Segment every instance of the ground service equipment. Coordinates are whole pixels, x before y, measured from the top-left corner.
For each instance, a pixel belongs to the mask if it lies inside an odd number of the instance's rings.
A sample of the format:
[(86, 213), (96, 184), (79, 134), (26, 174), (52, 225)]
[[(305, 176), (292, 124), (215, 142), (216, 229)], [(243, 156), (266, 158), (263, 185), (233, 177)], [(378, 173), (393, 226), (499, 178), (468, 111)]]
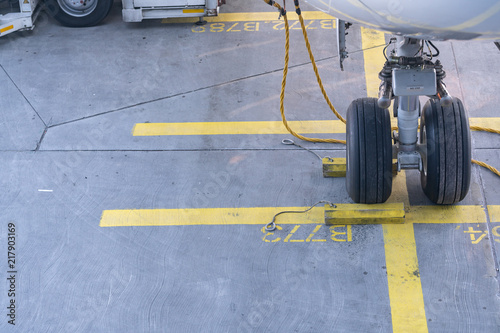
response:
[[(30, 30), (34, 28), (35, 21), (44, 5), (47, 12), (63, 25), (73, 27), (83, 27), (97, 25), (108, 15), (112, 7), (114, 0), (17, 0), (0, 0), (0, 37), (19, 30)], [(180, 17), (200, 17), (200, 24), (204, 16), (214, 16), (218, 14), (219, 6), (223, 4), (226, 0), (122, 0), (122, 13), (124, 22), (139, 22), (145, 19), (158, 19)]]

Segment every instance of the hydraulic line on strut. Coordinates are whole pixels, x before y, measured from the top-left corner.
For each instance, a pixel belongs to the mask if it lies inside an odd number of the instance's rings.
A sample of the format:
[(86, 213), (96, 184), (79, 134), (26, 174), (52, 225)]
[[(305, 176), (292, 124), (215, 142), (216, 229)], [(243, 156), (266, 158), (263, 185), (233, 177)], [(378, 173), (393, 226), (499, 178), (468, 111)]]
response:
[[(346, 144), (346, 140), (310, 138), (297, 133), (290, 128), (286, 119), (284, 105), (285, 90), (288, 71), (289, 55), (289, 25), (286, 10), (273, 0), (262, 0), (266, 3), (277, 8), (284, 20), (285, 26), (285, 54), (283, 74), (280, 97), (280, 110), (284, 126), (292, 135), (304, 141), (322, 143), (337, 143)], [(324, 87), (313, 55), (299, 4), (299, 0), (294, 0), (295, 7), (301, 26), (305, 42), (317, 81), (325, 100), (336, 117), (345, 124), (346, 120), (338, 113), (329, 98)], [(500, 177), (500, 171), (486, 163), (472, 159), (471, 162), (488, 169)], [(477, 126), (470, 126), (470, 130), (480, 131), (484, 131), (492, 133), (500, 134), (500, 130)], [(397, 126), (391, 129), (397, 130)]]

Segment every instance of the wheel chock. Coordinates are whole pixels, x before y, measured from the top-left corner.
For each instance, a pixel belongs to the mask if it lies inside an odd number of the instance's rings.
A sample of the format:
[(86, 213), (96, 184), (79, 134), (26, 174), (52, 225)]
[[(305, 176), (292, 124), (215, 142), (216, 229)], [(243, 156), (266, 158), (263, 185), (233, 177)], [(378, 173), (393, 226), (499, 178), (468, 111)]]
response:
[(392, 168), (392, 175), (395, 176), (398, 174), (398, 164), (397, 159), (393, 159)]
[(325, 178), (330, 177), (345, 177), (346, 175), (346, 158), (334, 158), (326, 157), (322, 159), (323, 169), (323, 175)]
[(404, 223), (405, 217), (404, 203), (385, 203), (383, 204), (336, 204), (335, 207), (329, 205), (325, 205), (325, 224), (328, 225), (347, 224), (400, 224)]

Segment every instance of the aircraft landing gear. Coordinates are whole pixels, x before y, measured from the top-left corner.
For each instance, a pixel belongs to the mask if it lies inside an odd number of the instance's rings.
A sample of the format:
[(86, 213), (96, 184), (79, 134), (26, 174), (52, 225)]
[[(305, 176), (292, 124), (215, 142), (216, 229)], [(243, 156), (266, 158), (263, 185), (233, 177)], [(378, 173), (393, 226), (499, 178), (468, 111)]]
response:
[[(356, 203), (383, 203), (389, 198), (392, 188), (392, 159), (396, 160), (397, 170), (408, 169), (418, 169), (421, 173), (421, 185), (427, 197), (436, 204), (452, 204), (463, 200), (469, 190), (471, 169), (471, 153), (470, 132), (467, 114), (461, 101), (450, 96), (443, 82), (446, 75), (439, 60), (432, 62), (432, 57), (438, 54), (424, 53), (425, 45), (430, 50), (429, 44), (437, 51), (436, 47), (430, 42), (410, 38), (398, 37), (390, 40), (396, 45), (379, 75), (381, 82), (378, 100), (373, 98), (358, 99), (352, 102), (347, 113), (347, 166), (346, 185), (348, 193)], [(393, 133), (394, 145), (391, 144), (391, 129), (388, 108), (396, 97), (395, 115), (398, 120), (398, 131)], [(420, 96), (427, 96), (431, 99), (424, 106), (421, 118), (420, 137), (418, 139), (418, 119), (420, 115)]]

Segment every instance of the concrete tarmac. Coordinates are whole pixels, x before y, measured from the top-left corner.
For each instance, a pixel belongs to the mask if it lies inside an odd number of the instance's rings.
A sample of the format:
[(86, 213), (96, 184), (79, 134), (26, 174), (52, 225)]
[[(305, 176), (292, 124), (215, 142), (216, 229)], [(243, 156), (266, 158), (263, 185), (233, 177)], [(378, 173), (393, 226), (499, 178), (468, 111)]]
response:
[[(353, 204), (346, 191), (345, 178), (323, 178), (321, 161), (305, 149), (280, 143), (289, 138), (322, 156), (345, 157), (345, 145), (302, 142), (279, 131), (274, 122), (280, 121), (279, 102), (284, 52), (284, 27), (279, 18), (258, 20), (256, 16), (275, 11), (262, 1), (230, 1), (221, 8), (221, 14), (232, 14), (233, 21), (213, 20), (203, 27), (176, 20), (123, 23), (121, 17), (121, 3), (116, 2), (109, 17), (100, 26), (78, 29), (62, 27), (43, 13), (34, 31), (11, 34), (0, 39), (0, 190), (0, 277), (0, 332), (500, 332), (499, 264), (500, 240), (500, 178), (474, 164), (470, 193), (456, 206), (435, 207), (424, 195), (417, 170), (396, 175), (389, 203), (405, 203), (405, 225), (324, 225), (321, 205), (304, 214), (284, 214), (277, 218), (278, 230), (269, 233), (262, 228), (281, 210), (305, 210), (322, 199), (338, 204)], [(451, 94), (463, 100), (472, 122), (500, 129), (497, 109), (500, 102), (500, 54), (493, 42), (466, 42), (436, 41), (447, 76), (445, 81)], [(369, 33), (354, 24), (347, 35), (349, 56), (341, 73), (336, 52), (335, 21), (302, 5), (313, 51), (326, 89), (334, 105), (343, 116), (352, 100), (370, 95), (367, 51), (362, 46)], [(288, 119), (305, 126), (306, 121), (335, 121), (317, 86), (295, 13), (291, 11), (291, 53), (285, 105)], [(500, 142), (495, 134), (472, 132), (474, 158), (500, 168)], [(222, 127), (239, 128), (244, 122), (262, 122), (257, 133), (217, 134)], [(139, 123), (163, 131), (154, 135), (136, 135)], [(310, 136), (344, 139), (346, 134), (332, 130), (336, 133), (315, 133)], [(194, 122), (216, 131), (208, 135), (192, 128)], [(173, 135), (173, 131), (186, 129), (193, 132)], [(383, 43), (374, 49), (381, 58)]]

